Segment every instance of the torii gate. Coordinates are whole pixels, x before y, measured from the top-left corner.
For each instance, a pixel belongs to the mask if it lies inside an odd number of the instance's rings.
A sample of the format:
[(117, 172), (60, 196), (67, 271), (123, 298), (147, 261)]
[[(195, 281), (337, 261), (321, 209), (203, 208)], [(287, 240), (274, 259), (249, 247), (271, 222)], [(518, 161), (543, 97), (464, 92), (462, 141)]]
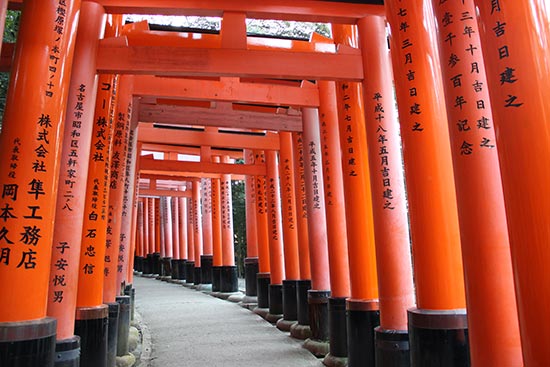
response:
[[(0, 301), (0, 348), (2, 365), (26, 358), (36, 365), (53, 365), (56, 326), (49, 309), (72, 310), (60, 313), (57, 349), (64, 358), (73, 358), (79, 344), (70, 331), (76, 306), (76, 333), (92, 327), (105, 342), (91, 354), (91, 335), (82, 334), (83, 365), (107, 365), (107, 304), (113, 302), (130, 260), (127, 243), (131, 242), (137, 147), (135, 129), (149, 130), (152, 145), (174, 133), (137, 124), (154, 118), (172, 124), (175, 112), (189, 113), (202, 126), (226, 113), (232, 126), (256, 129), (269, 124), (272, 131), (284, 120), (299, 131), (293, 111), (261, 121), (251, 112), (229, 110), (229, 102), (261, 103), (250, 94), (269, 95), (270, 88), (279, 90), (266, 104), (289, 103), (280, 86), (254, 88), (259, 79), (318, 80), (318, 102), (301, 98), (296, 86), (304, 137), (294, 139), (303, 164), (305, 200), (308, 212), (312, 290), (308, 293), (313, 325), (322, 325), (328, 302), (331, 320), (342, 320), (342, 299), (347, 309), (349, 365), (384, 365), (396, 362), (413, 366), (437, 365), (485, 365), (518, 365), (521, 361), (520, 331), (525, 365), (548, 365), (550, 334), (539, 327), (546, 319), (548, 299), (548, 197), (541, 188), (548, 186), (548, 168), (543, 158), (533, 161), (524, 147), (528, 145), (538, 158), (548, 156), (548, 134), (531, 134), (546, 123), (548, 72), (542, 66), (547, 56), (548, 13), (543, 1), (465, 1), (460, 4), (425, 0), (414, 3), (390, 0), (384, 4), (353, 4), (324, 1), (270, 1), (254, 4), (238, 1), (157, 1), (101, 0), (94, 2), (25, 0), (19, 39), (15, 47), (2, 46), (2, 69), (8, 69), (13, 55), (12, 77), (0, 146), (2, 193), (0, 276), (3, 292)], [(333, 270), (326, 229), (332, 227), (322, 203), (330, 169), (320, 164), (328, 129), (338, 120), (346, 219), (349, 280), (328, 278), (327, 269)], [(269, 287), (269, 313), (278, 314), (283, 276), (280, 232), (276, 150), (257, 151), (258, 160), (266, 159), (266, 177), (256, 176), (270, 217), (258, 212), (258, 235), (269, 233), (269, 268), (273, 287)], [(141, 13), (222, 16), (221, 35), (158, 37), (154, 34), (141, 37), (138, 29), (120, 29), (116, 16), (109, 18), (108, 36), (101, 40), (105, 14)], [(247, 39), (245, 18), (332, 22), (337, 47), (327, 47), (325, 42), (296, 42), (282, 50)], [(86, 158), (84, 126), (104, 127), (98, 115), (114, 125), (111, 175), (84, 181), (86, 161), (101, 167), (99, 154)], [(161, 75), (163, 88), (188, 86), (190, 100), (207, 100), (209, 105), (183, 103), (165, 90), (132, 96), (132, 84), (147, 88), (153, 75)], [(416, 308), (413, 293), (403, 175), (406, 179), (415, 276)], [(186, 135), (205, 139), (203, 146), (229, 147), (233, 143), (214, 134), (187, 131)], [(101, 235), (104, 243), (78, 246), (99, 233), (86, 225), (99, 219), (110, 222)], [(93, 204), (100, 191), (113, 209), (106, 214), (96, 212)], [(95, 72), (105, 77), (107, 88), (96, 93)], [(391, 30), (392, 70), (386, 42), (386, 19)], [(400, 134), (394, 107), (392, 84), (394, 80), (401, 125)], [(331, 337), (330, 361), (343, 357)], [(73, 193), (73, 186), (84, 186), (84, 195)], [(495, 221), (489, 228), (483, 224), (490, 216)], [(95, 269), (105, 268), (106, 282)], [(165, 167), (180, 169), (172, 162), (162, 162)], [(543, 285), (534, 292), (533, 278)], [(399, 145), (403, 141), (404, 173)], [(116, 75), (121, 79), (115, 100)], [(71, 215), (73, 208), (82, 207), (79, 215)], [(527, 38), (536, 27), (538, 37)], [(439, 122), (448, 114), (448, 126)], [(486, 337), (487, 329), (499, 337)], [(117, 252), (112, 240), (121, 241)], [(474, 89), (464, 89), (467, 79)], [(98, 94), (95, 118), (93, 104)]]

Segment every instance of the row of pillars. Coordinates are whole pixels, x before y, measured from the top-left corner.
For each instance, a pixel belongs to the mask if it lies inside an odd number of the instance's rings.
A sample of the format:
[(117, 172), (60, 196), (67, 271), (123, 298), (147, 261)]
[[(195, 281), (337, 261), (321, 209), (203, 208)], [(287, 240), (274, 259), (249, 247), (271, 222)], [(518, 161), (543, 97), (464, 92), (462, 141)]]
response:
[[(248, 217), (250, 259), (258, 257), (257, 289), (258, 309), (268, 309), (266, 318), (292, 321), (295, 300), (298, 331), (308, 315), (311, 349), (323, 351), (330, 339), (326, 364), (347, 356), (349, 365), (478, 366), (544, 366), (550, 363), (547, 307), (550, 297), (547, 271), (550, 197), (545, 190), (550, 180), (546, 160), (550, 147), (545, 125), (548, 114), (548, 13), (543, 1), (514, 0), (417, 1), (413, 3), (395, 0), (385, 2), (390, 33), (391, 58), (387, 43), (385, 18), (366, 16), (354, 27), (333, 25), (335, 43), (362, 49), (365, 83), (319, 81), (320, 109), (303, 108), (303, 135), (280, 133), (281, 151), (252, 152), (246, 156), (267, 165), (267, 175), (251, 178)], [(131, 77), (96, 75), (94, 57), (107, 18), (106, 34), (112, 36), (124, 31), (118, 17), (105, 17), (103, 7), (91, 2), (26, 0), (24, 9), (0, 143), (2, 195), (0, 201), (0, 362), (10, 365), (52, 366), (56, 340), (59, 357), (74, 360), (76, 335), (81, 336), (82, 365), (107, 366), (109, 308), (131, 283), (138, 217), (135, 163), (138, 149), (132, 117)], [(206, 249), (187, 245), (188, 257), (193, 260), (193, 277)], [(212, 256), (219, 256), (224, 267), (224, 245), (217, 251), (212, 238)], [(170, 231), (165, 228), (163, 247), (168, 259)], [(196, 197), (193, 216), (200, 215)], [(394, 83), (399, 115), (394, 107)]]
[(122, 16), (106, 16), (103, 7), (93, 2), (67, 1), (26, 1), (24, 6), (1, 137), (2, 176), (0, 248), (0, 278), (2, 293), (0, 300), (0, 366), (115, 366), (117, 358), (129, 355), (128, 338), (132, 311), (132, 276), (133, 230), (136, 218), (135, 203), (137, 136), (131, 125), (131, 98), (125, 77), (96, 74), (95, 62), (99, 38), (118, 36), (122, 30)]
[(238, 271), (235, 261), (233, 238), (233, 219), (230, 175), (222, 175), (221, 179), (199, 179), (178, 186), (179, 192), (190, 192), (189, 197), (143, 197), (138, 199), (136, 237), (135, 270), (146, 275), (158, 275), (163, 279), (184, 280), (188, 283), (200, 286), (201, 290), (229, 293), (238, 292)]

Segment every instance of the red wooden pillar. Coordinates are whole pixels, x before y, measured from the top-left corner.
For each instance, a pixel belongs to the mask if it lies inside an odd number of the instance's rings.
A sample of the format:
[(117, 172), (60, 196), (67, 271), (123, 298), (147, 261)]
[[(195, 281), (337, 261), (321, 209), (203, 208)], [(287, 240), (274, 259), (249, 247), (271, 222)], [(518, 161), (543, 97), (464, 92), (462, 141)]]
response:
[(180, 279), (179, 272), (179, 261), (181, 260), (180, 245), (180, 240), (179, 217), (179, 198), (176, 196), (170, 198), (170, 203), (172, 223), (172, 232), (173, 252), (173, 256), (171, 266), (172, 272), (171, 276), (174, 281)]
[(391, 49), (400, 119), (409, 206), (415, 281), (417, 297), (417, 309), (409, 310), (409, 336), (412, 365), (422, 365), (427, 358), (449, 366), (462, 365), (468, 361), (467, 324), (456, 200), (448, 131), (446, 124), (440, 122), (446, 116), (437, 49), (434, 43), (435, 25), (430, 1), (423, 0), (408, 4), (392, 0), (386, 3), (386, 10), (391, 29)]
[(281, 200), (279, 183), (278, 158), (276, 151), (266, 151), (265, 155), (267, 176), (266, 174), (266, 198), (269, 229), (269, 250), (270, 272), (269, 299), (269, 312), (266, 317), (269, 322), (275, 322), (282, 317), (283, 311), (282, 286), (282, 282), (285, 277), (281, 223), (281, 215), (280, 211), (281, 205)]
[[(377, 282), (371, 188), (365, 122), (363, 106), (362, 86), (358, 83), (337, 82), (337, 86), (340, 139), (340, 143), (342, 151), (346, 209), (351, 295), (347, 302), (348, 316), (348, 353), (350, 365), (370, 365), (374, 360), (373, 328), (379, 324), (378, 303), (378, 286)], [(351, 26), (333, 25), (334, 42), (357, 48), (356, 29)]]
[(143, 268), (144, 260), (146, 253), (146, 238), (145, 203), (146, 199), (141, 196), (138, 200), (137, 212), (136, 233), (136, 249), (135, 253), (136, 259), (134, 266), (135, 271), (143, 274)]
[[(105, 29), (105, 13), (102, 7), (94, 3), (84, 2), (81, 7), (82, 18), (79, 24), (75, 50), (74, 63), (69, 90), (68, 104), (65, 117), (64, 138), (61, 150), (53, 242), (53, 247), (48, 304), (48, 315), (58, 320), (57, 350), (78, 350), (79, 342), (77, 335), (81, 338), (81, 354), (82, 364), (89, 365), (95, 363), (101, 365), (106, 363), (107, 328), (97, 328), (97, 333), (91, 334), (82, 329), (82, 321), (75, 322), (79, 276), (86, 276), (80, 268), (81, 260), (81, 242), (84, 216), (91, 212), (85, 212), (86, 190), (98, 80), (95, 69), (95, 58), (99, 41)], [(90, 318), (84, 322), (101, 324), (107, 318), (107, 306), (102, 304), (101, 289), (88, 288), (80, 290), (90, 300), (98, 300), (93, 305), (94, 309), (89, 312)], [(84, 249), (89, 256), (101, 260), (104, 256), (104, 243), (94, 243)], [(91, 339), (101, 342), (94, 345), (103, 345), (105, 349), (97, 349), (90, 343)], [(93, 261), (83, 263), (90, 266), (93, 274), (97, 261)], [(96, 217), (100, 215), (99, 210), (92, 213)]]
[(305, 178), (304, 149), (303, 144), (303, 133), (292, 133), (293, 142), (295, 173), (295, 183), (297, 198), (296, 198), (298, 237), (300, 266), (300, 279), (306, 281), (311, 281), (311, 270), (309, 254), (308, 216), (307, 205), (306, 185)]
[[(238, 281), (237, 268), (235, 264), (233, 225), (232, 198), (231, 175), (223, 174), (220, 181), (221, 189), (222, 237), (222, 266), (220, 276), (220, 291), (225, 293), (238, 292)], [(228, 156), (221, 156), (221, 163), (230, 163), (230, 160)]]
[(201, 192), (200, 180), (194, 180), (192, 183), (192, 188), (193, 204), (192, 208), (193, 214), (193, 222), (194, 244), (194, 284), (198, 285), (202, 284), (202, 276), (201, 265), (200, 260), (203, 253), (203, 238), (201, 214), (201, 204), (200, 200)]
[[(131, 241), (133, 232), (134, 212), (136, 196), (136, 186), (138, 181), (136, 178), (138, 150), (137, 133), (137, 127), (131, 125), (129, 131), (128, 146), (128, 150), (124, 159), (126, 160), (124, 175), (124, 183), (123, 188), (124, 194), (122, 204), (122, 212), (121, 229), (118, 258), (117, 273), (117, 283), (127, 294), (131, 288), (128, 276), (128, 271), (133, 258), (133, 250), (135, 247), (135, 242)], [(132, 120), (132, 100), (130, 99), (127, 112), (128, 119)]]
[[(211, 193), (212, 215), (213, 254), (212, 281), (212, 292), (219, 292), (221, 289), (221, 269), (223, 265), (222, 246), (222, 220), (221, 187), (220, 178), (213, 178), (211, 182)], [(220, 157), (213, 157), (213, 163), (220, 163)]]
[(309, 315), (308, 292), (311, 288), (311, 272), (309, 252), (308, 220), (304, 164), (303, 143), (303, 137), (301, 132), (299, 133), (292, 133), (295, 174), (296, 197), (298, 240), (300, 279), (297, 284), (297, 324), (291, 326), (291, 335), (296, 338), (301, 339), (305, 339), (310, 336), (311, 332), (309, 325)]
[(165, 236), (166, 232), (165, 225), (164, 199), (164, 197), (159, 197), (158, 201), (159, 229), (160, 256), (161, 256), (160, 260), (161, 264), (161, 271), (159, 275), (163, 276), (164, 272), (165, 264), (165, 259), (167, 255), (166, 242)]
[[(135, 295), (135, 291), (132, 287), (134, 276), (134, 269), (136, 262), (141, 260), (136, 255), (138, 243), (137, 238), (137, 225), (138, 213), (137, 213), (139, 198), (139, 190), (138, 186), (140, 181), (139, 174), (139, 161), (137, 157), (141, 156), (141, 143), (137, 143), (136, 155), (132, 158), (135, 163), (135, 172), (133, 175), (133, 181), (130, 182), (133, 186), (132, 207), (132, 214), (130, 226), (130, 244), (128, 256), (129, 261), (128, 262), (125, 273), (127, 286), (127, 290), (133, 298)], [(133, 311), (132, 309), (131, 317), (132, 321), (134, 315)]]
[(323, 356), (328, 353), (328, 300), (330, 296), (330, 284), (329, 271), (326, 216), (324, 198), (323, 178), (320, 131), (318, 110), (313, 108), (302, 108), (303, 132), (304, 164), (308, 218), (309, 250), (310, 256), (312, 289), (308, 293), (308, 301), (310, 309), (310, 322), (312, 337), (305, 346), (316, 355)]
[(169, 197), (172, 223), (172, 231), (173, 255), (173, 259), (180, 259), (179, 233), (179, 220), (178, 215), (179, 203), (176, 197)]
[(160, 198), (161, 202), (161, 219), (164, 242), (164, 255), (162, 259), (163, 264), (163, 268), (161, 276), (165, 278), (171, 277), (171, 261), (173, 256), (173, 252), (174, 248), (172, 239), (172, 218), (169, 197), (164, 196)]
[(114, 133), (112, 145), (112, 151), (110, 163), (111, 168), (109, 186), (109, 203), (105, 266), (105, 274), (103, 296), (104, 303), (112, 303), (122, 292), (121, 286), (117, 281), (120, 245), (121, 239), (123, 202), (124, 196), (124, 183), (126, 163), (126, 156), (128, 153), (129, 143), (130, 117), (128, 113), (131, 102), (131, 80), (126, 76), (121, 76), (119, 88), (117, 91), (118, 99), (115, 115), (114, 125)]
[[(209, 178), (202, 178), (201, 181), (202, 191), (201, 189), (202, 207), (201, 205), (202, 213), (203, 245), (203, 254), (201, 257), (201, 272), (202, 284), (208, 285), (212, 284), (213, 251), (212, 205), (212, 180)], [(208, 162), (208, 163), (212, 162), (211, 148), (206, 146), (201, 146), (201, 161)], [(217, 130), (208, 126), (206, 131)]]
[[(471, 363), (477, 365), (522, 366), (521, 344), (520, 340), (507, 225), (493, 121), (478, 26), (475, 16), (476, 10), (474, 0), (467, 0), (456, 4), (432, 2), (437, 17), (440, 60), (449, 60), (453, 55), (459, 59), (454, 63), (442, 62), (443, 85), (445, 90), (454, 167), (465, 279)], [(489, 227), (484, 222), (487, 217), (493, 220)], [(477, 65), (477, 69), (472, 72), (472, 65)], [(480, 104), (486, 108), (479, 108)]]
[(291, 132), (279, 132), (280, 148), (280, 157), (279, 170), (280, 182), (282, 221), (282, 228), (284, 255), (284, 261), (285, 277), (282, 286), (283, 318), (277, 322), (277, 326), (280, 330), (289, 331), (292, 324), (296, 323), (297, 317), (297, 284), (300, 277), (297, 221), (296, 214), (296, 200), (293, 149)]
[(201, 189), (202, 207), (201, 205), (202, 217), (203, 243), (203, 254), (201, 258), (201, 272), (202, 284), (208, 285), (212, 283), (213, 246), (212, 210), (212, 184), (210, 178), (201, 178)]
[(142, 274), (147, 275), (151, 274), (150, 263), (150, 258), (152, 254), (150, 250), (150, 226), (149, 222), (150, 216), (149, 207), (150, 199), (147, 197), (143, 197), (143, 225), (144, 229), (143, 238), (143, 249), (142, 258), (143, 256), (142, 263), (143, 261), (141, 272), (142, 270)]
[[(258, 309), (258, 314), (267, 314), (267, 310), (269, 306), (270, 263), (269, 246), (269, 236), (267, 208), (266, 176), (255, 176), (256, 186), (256, 221), (257, 227), (259, 271), (257, 275)], [(265, 155), (263, 151), (255, 151), (255, 162), (258, 164), (265, 164)]]
[[(257, 297), (257, 273), (259, 272), (258, 251), (258, 238), (257, 229), (256, 206), (256, 181), (254, 176), (247, 175), (245, 179), (246, 224), (247, 244), (247, 256), (244, 261), (245, 275), (245, 284), (246, 288), (245, 295), (248, 297)], [(255, 160), (254, 151), (246, 148), (244, 151), (245, 160), (245, 164), (254, 164)]]
[(194, 208), (192, 190), (192, 184), (193, 183), (189, 182), (186, 187), (189, 192), (190, 190), (191, 196), (187, 198), (187, 205), (188, 213), (187, 217), (188, 239), (188, 260), (186, 263), (186, 283), (194, 283), (195, 265), (195, 242), (194, 219)]
[[(550, 180), (550, 172), (547, 161), (550, 151), (550, 141), (547, 130), (550, 113), (548, 102), (550, 95), (550, 76), (548, 68), (550, 56), (548, 38), (550, 33), (548, 20), (550, 16), (547, 1), (508, 1), (474, 2), (479, 13), (479, 28), (487, 72), (487, 79), (494, 120), (486, 122), (490, 126), (494, 126), (500, 164), (518, 310), (520, 332), (523, 350), (523, 361), (525, 366), (544, 366), (550, 364), (550, 333), (546, 327), (550, 318), (548, 312), (550, 301), (550, 277), (547, 267), (550, 256), (548, 241), (550, 237), (550, 196), (546, 188)], [(483, 218), (493, 223), (493, 214)], [(459, 19), (463, 14), (456, 15)]]
[[(0, 167), (0, 181), (2, 185), (1, 207), (0, 282), (2, 286), (2, 299), (0, 306), (0, 348), (6, 351), (0, 358), (0, 364), (10, 366), (23, 359), (30, 365), (53, 366), (56, 324), (54, 319), (46, 317), (50, 271), (55, 203), (60, 157), (60, 148), (73, 56), (80, 2), (68, 0), (61, 5), (37, 0), (25, 2), (14, 60), (2, 132), (0, 136), (0, 156), (3, 163)], [(63, 17), (58, 17), (58, 7), (63, 11)]]
[(155, 198), (148, 198), (149, 227), (149, 249), (150, 255), (148, 255), (149, 265), (150, 274), (155, 274), (156, 266), (156, 260), (159, 255), (156, 250), (156, 231)]
[[(185, 278), (185, 268), (188, 256), (187, 247), (188, 249), (187, 218), (187, 199), (184, 197), (177, 198), (178, 202), (178, 209), (177, 213), (178, 219), (179, 243), (179, 248), (180, 258), (178, 262), (178, 279), (183, 281)], [(184, 192), (183, 191), (180, 187), (180, 192)]]
[(160, 198), (153, 198), (154, 206), (154, 210), (155, 244), (154, 269), (153, 273), (161, 276), (161, 259), (163, 255), (162, 253), (163, 251), (161, 237), (161, 230), (160, 205)]
[[(376, 346), (375, 357), (377, 365), (408, 365), (409, 361), (407, 324), (407, 310), (415, 305), (414, 286), (413, 287), (409, 228), (401, 146), (400, 130), (393, 95), (393, 77), (389, 52), (387, 45), (385, 19), (373, 16), (361, 19), (358, 23), (359, 37), (363, 58), (363, 68), (368, 78), (363, 84), (365, 117), (370, 171), (370, 178), (372, 190), (372, 203), (379, 291), (380, 325), (375, 331)], [(393, 349), (384, 348), (382, 343), (399, 341), (398, 347)]]
[(338, 118), (338, 110), (336, 100), (336, 88), (334, 82), (319, 81), (320, 105), (319, 111), (320, 115), (321, 148), (322, 156), (327, 224), (327, 232), (331, 288), (331, 296), (328, 303), (329, 323), (330, 353), (325, 359), (325, 363), (329, 364), (342, 358), (347, 358), (348, 353), (347, 342), (346, 311), (346, 300), (350, 295), (350, 273), (348, 257), (348, 242), (346, 226), (346, 216), (342, 164)]

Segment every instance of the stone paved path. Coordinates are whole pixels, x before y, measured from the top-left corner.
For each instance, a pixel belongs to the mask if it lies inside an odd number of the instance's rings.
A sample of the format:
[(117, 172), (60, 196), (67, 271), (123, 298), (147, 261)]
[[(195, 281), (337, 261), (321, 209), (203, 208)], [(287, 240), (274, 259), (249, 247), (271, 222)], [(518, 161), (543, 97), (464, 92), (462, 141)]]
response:
[(297, 367), (322, 366), (321, 362), (300, 346), (302, 343), (293, 339), (250, 311), (241, 307), (234, 303), (222, 300), (176, 284), (172, 284), (153, 279), (134, 277), (134, 285), (136, 292), (136, 307), (149, 331), (152, 344), (151, 360), (143, 362), (140, 366), (155, 367), (179, 367), (183, 366), (216, 367), (248, 366), (253, 367), (267, 366), (272, 367)]

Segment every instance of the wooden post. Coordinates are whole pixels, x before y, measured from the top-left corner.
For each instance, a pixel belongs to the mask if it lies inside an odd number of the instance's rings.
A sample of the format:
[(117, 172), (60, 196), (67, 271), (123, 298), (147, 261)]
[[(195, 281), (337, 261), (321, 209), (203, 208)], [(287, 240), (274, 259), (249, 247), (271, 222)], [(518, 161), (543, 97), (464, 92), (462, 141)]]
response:
[[(222, 265), (220, 277), (220, 287), (221, 292), (227, 293), (238, 292), (238, 283), (237, 268), (235, 264), (233, 225), (232, 198), (231, 175), (223, 174), (220, 181), (221, 191), (222, 247)], [(229, 156), (221, 156), (221, 163), (229, 163), (230, 161)]]
[(435, 26), (430, 1), (423, 0), (407, 4), (394, 0), (390, 0), (385, 4), (392, 35), (390, 39), (402, 138), (409, 207), (417, 307), (409, 311), (409, 336), (412, 366), (425, 365), (425, 359), (433, 360), (435, 365), (461, 366), (469, 362), (469, 349), (467, 339), (467, 323), (456, 199), (448, 130), (446, 124), (440, 121), (446, 116), (437, 49), (434, 42)]
[[(101, 211), (85, 212), (86, 190), (91, 147), (93, 136), (94, 119), (98, 82), (95, 67), (95, 61), (99, 40), (103, 35), (105, 27), (105, 15), (103, 7), (95, 3), (83, 2), (81, 8), (82, 17), (79, 23), (65, 122), (60, 159), (60, 171), (58, 184), (52, 255), (48, 304), (48, 315), (57, 319), (58, 323), (57, 344), (56, 349), (73, 351), (78, 350), (78, 340), (75, 336), (75, 318), (77, 307), (77, 294), (79, 279), (96, 270), (100, 273), (105, 250), (104, 242), (87, 244), (86, 248), (81, 252), (81, 243), (84, 217), (90, 215), (99, 217)], [(107, 356), (107, 328), (96, 328), (93, 333), (82, 332), (81, 323), (76, 323), (76, 332), (81, 338), (81, 365), (90, 365), (94, 363), (99, 366), (105, 365)], [(107, 306), (102, 304), (102, 289), (88, 288), (79, 290), (90, 300), (97, 300), (95, 314), (87, 322), (91, 324), (107, 318)], [(81, 262), (81, 253), (85, 255), (93, 260)], [(101, 348), (93, 347), (90, 342), (92, 338), (100, 343), (93, 344)], [(89, 267), (90, 272), (84, 272), (80, 265)], [(109, 100), (109, 94), (101, 96)], [(79, 359), (74, 357), (69, 360), (76, 361)], [(110, 133), (107, 125), (106, 134)]]
[(200, 260), (203, 253), (203, 238), (201, 214), (201, 204), (200, 199), (201, 193), (200, 180), (196, 180), (192, 182), (192, 188), (193, 204), (192, 208), (193, 214), (193, 222), (194, 244), (194, 284), (198, 285), (202, 284), (202, 278), (201, 265)]
[(296, 213), (296, 199), (294, 171), (294, 162), (292, 140), (292, 136), (290, 132), (284, 132), (280, 131), (279, 138), (281, 147), (280, 152), (279, 172), (280, 180), (283, 243), (285, 278), (282, 285), (283, 318), (277, 322), (277, 326), (280, 330), (289, 331), (292, 324), (296, 322), (297, 318), (297, 284), (300, 277), (298, 239), (298, 233)]
[(265, 153), (267, 174), (266, 179), (266, 185), (267, 209), (269, 229), (269, 250), (270, 272), (269, 299), (269, 312), (266, 317), (267, 320), (274, 323), (283, 316), (283, 307), (282, 282), (285, 277), (281, 223), (281, 200), (279, 182), (278, 155), (276, 151), (266, 151)]
[[(550, 253), (548, 242), (550, 235), (550, 196), (545, 188), (550, 182), (550, 172), (546, 158), (550, 152), (550, 138), (546, 132), (550, 115), (549, 96), (550, 75), (548, 70), (549, 50), (549, 10), (546, 1), (474, 1), (479, 14), (479, 28), (487, 72), (487, 79), (493, 115), (493, 120), (486, 123), (494, 128), (499, 157), (511, 252), (513, 274), (516, 292), (521, 340), (523, 347), (523, 362), (525, 366), (542, 366), (550, 364), (550, 351), (547, 346), (550, 341), (550, 333), (546, 326), (550, 318), (547, 311), (550, 300), (550, 275), (547, 269)], [(482, 218), (492, 223), (496, 218), (492, 215)]]
[[(257, 313), (261, 315), (266, 315), (269, 307), (270, 262), (269, 245), (268, 213), (267, 206), (266, 176), (255, 176), (256, 186), (256, 217), (258, 244), (259, 270), (257, 277), (258, 307)], [(255, 151), (255, 162), (265, 164), (265, 153), (262, 151)]]
[(291, 336), (298, 339), (307, 339), (311, 334), (309, 318), (308, 292), (311, 288), (311, 270), (309, 254), (308, 220), (304, 164), (303, 143), (303, 137), (301, 132), (299, 133), (292, 133), (294, 162), (295, 168), (295, 177), (297, 217), (298, 238), (300, 279), (297, 285), (297, 323), (290, 327)]
[(313, 108), (302, 108), (303, 128), (304, 169), (305, 175), (308, 222), (309, 247), (311, 270), (311, 288), (308, 292), (308, 301), (310, 309), (310, 323), (312, 336), (304, 346), (318, 356), (325, 356), (328, 352), (328, 300), (330, 296), (330, 288), (326, 216), (324, 198), (322, 161), (318, 110)]
[[(222, 246), (222, 215), (221, 192), (220, 178), (213, 178), (211, 184), (212, 219), (213, 247), (212, 290), (214, 292), (219, 292), (221, 289), (221, 269), (223, 265)], [(220, 160), (220, 157), (213, 157), (213, 161), (217, 164)]]
[[(407, 366), (410, 362), (407, 325), (407, 310), (415, 305), (410, 246), (410, 238), (399, 125), (393, 95), (393, 77), (389, 52), (387, 45), (385, 20), (381, 17), (369, 16), (358, 21), (359, 39), (363, 57), (363, 68), (370, 76), (363, 84), (365, 117), (369, 160), (373, 215), (379, 292), (380, 326), (375, 329), (375, 359), (377, 366)], [(398, 346), (394, 348), (385, 348), (389, 344)]]
[[(55, 346), (56, 321), (46, 317), (52, 246), (56, 194), (60, 160), (60, 147), (67, 101), (80, 4), (78, 0), (66, 0), (61, 7), (64, 16), (59, 17), (57, 3), (31, 0), (25, 3), (13, 65), (0, 143), (0, 156), (3, 163), (0, 167), (0, 181), (2, 185), (2, 195), (0, 199), (2, 214), (0, 258), (0, 282), (2, 286), (0, 309), (0, 348), (8, 351), (2, 354), (0, 364), (8, 366), (13, 365), (24, 359), (31, 365), (53, 366)], [(14, 339), (14, 335), (24, 335), (24, 337)]]
[(128, 153), (130, 132), (130, 117), (128, 114), (131, 101), (130, 95), (131, 85), (131, 80), (126, 76), (120, 77), (120, 85), (117, 91), (118, 99), (115, 115), (114, 125), (114, 133), (112, 145), (112, 151), (110, 163), (111, 168), (109, 186), (109, 200), (108, 221), (106, 245), (105, 278), (104, 280), (103, 303), (112, 303), (121, 292), (120, 286), (117, 282), (120, 242), (122, 225), (121, 220), (123, 208), (124, 192), (124, 184), (126, 163), (126, 156)]
[[(257, 229), (256, 206), (256, 181), (254, 176), (247, 175), (245, 179), (246, 223), (247, 247), (247, 256), (244, 261), (245, 275), (245, 297), (252, 297), (242, 301), (245, 303), (257, 303), (257, 273), (259, 272), (258, 251), (258, 238)], [(255, 160), (254, 151), (246, 148), (244, 151), (245, 160), (245, 164), (254, 164)]]
[(348, 257), (348, 242), (346, 224), (345, 200), (343, 182), (342, 159), (340, 149), (340, 140), (338, 118), (338, 110), (336, 100), (336, 87), (334, 82), (319, 81), (320, 105), (319, 111), (320, 117), (321, 146), (323, 167), (327, 228), (328, 247), (331, 287), (331, 296), (328, 303), (329, 323), (330, 352), (325, 359), (325, 363), (336, 363), (348, 357), (346, 317), (346, 300), (350, 295), (350, 273)]

